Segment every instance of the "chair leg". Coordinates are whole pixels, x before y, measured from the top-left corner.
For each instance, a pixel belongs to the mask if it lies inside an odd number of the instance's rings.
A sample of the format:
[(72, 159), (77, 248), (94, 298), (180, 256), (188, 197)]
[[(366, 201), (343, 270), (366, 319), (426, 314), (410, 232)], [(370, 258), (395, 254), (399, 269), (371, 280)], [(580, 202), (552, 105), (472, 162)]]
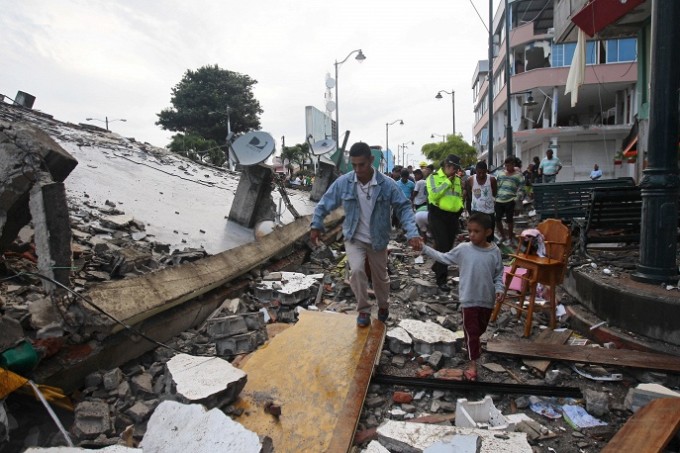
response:
[(506, 276), (505, 287), (502, 302), (496, 302), (491, 316), (490, 321), (495, 322), (499, 314), (501, 308), (507, 296), (508, 289), (512, 280), (513, 275), (507, 274)]
[(534, 304), (536, 296), (537, 288), (537, 282), (532, 282), (531, 286), (531, 290), (528, 308), (527, 309), (527, 313), (524, 332), (524, 337), (528, 337), (531, 335)]
[(554, 330), (556, 327), (556, 285), (550, 285), (550, 296), (549, 300), (550, 306), (550, 328)]

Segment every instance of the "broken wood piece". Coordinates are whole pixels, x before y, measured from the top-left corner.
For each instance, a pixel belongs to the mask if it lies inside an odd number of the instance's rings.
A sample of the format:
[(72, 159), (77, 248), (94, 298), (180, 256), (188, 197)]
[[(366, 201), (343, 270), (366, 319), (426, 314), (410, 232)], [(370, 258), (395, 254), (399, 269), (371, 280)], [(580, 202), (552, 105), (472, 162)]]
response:
[(495, 341), (487, 343), (487, 351), (491, 353), (498, 353), (516, 356), (596, 364), (622, 366), (667, 371), (680, 372), (680, 358), (664, 354), (643, 352), (634, 350), (612, 349), (536, 343), (528, 341)]
[[(572, 331), (568, 329), (561, 331), (550, 330), (546, 329), (541, 332), (533, 341), (534, 343), (551, 344), (565, 344), (571, 336)], [(523, 359), (522, 362), (529, 367), (535, 369), (543, 375), (544, 375), (550, 366), (551, 362), (550, 360), (541, 360)]]
[(663, 451), (680, 427), (680, 398), (662, 398), (650, 402), (631, 417), (603, 449), (602, 453), (616, 453), (624, 451), (633, 451), (637, 453), (654, 453)]

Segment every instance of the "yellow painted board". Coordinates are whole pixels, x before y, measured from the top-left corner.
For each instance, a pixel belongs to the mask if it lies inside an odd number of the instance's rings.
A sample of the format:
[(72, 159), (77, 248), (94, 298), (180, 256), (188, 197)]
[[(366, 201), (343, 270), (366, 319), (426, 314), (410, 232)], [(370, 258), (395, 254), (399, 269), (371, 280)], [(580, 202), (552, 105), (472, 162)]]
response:
[[(385, 325), (374, 319), (371, 328), (356, 327), (356, 316), (331, 313), (303, 312), (295, 326), (280, 333), (265, 347), (255, 352), (242, 368), (247, 374), (247, 383), (235, 405), (244, 410), (238, 421), (259, 435), (269, 436), (273, 441), (275, 451), (288, 452), (347, 452), (350, 447), (377, 356), (381, 351), (385, 335)], [(281, 405), (281, 416), (277, 418), (264, 411), (264, 406), (271, 400)]]

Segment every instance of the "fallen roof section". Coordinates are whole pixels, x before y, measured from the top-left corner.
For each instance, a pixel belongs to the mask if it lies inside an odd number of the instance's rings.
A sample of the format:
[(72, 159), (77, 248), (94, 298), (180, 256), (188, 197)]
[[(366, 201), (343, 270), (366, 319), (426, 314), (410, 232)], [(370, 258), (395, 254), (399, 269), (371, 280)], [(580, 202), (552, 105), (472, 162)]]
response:
[[(283, 252), (308, 233), (311, 220), (310, 216), (306, 216), (275, 230), (258, 241), (240, 246), (204, 259), (169, 268), (134, 278), (104, 283), (93, 289), (87, 294), (94, 305), (119, 320), (131, 325), (138, 323), (150, 317), (203, 294), (264, 263)], [(94, 324), (88, 327), (92, 330), (115, 332), (123, 328), (110, 319), (97, 316), (88, 317)], [(340, 219), (343, 214), (342, 210), (337, 210), (327, 218), (327, 223)]]
[[(350, 448), (376, 359), (381, 351), (385, 335), (385, 325), (375, 319), (370, 328), (358, 328), (354, 316), (324, 312), (303, 312), (297, 324), (276, 336), (268, 346), (255, 352), (242, 368), (249, 375), (246, 385), (235, 405), (245, 411), (237, 420), (250, 430), (272, 439), (275, 451), (301, 451), (346, 452)], [(265, 409), (273, 404), (280, 408), (280, 415), (274, 415)]]

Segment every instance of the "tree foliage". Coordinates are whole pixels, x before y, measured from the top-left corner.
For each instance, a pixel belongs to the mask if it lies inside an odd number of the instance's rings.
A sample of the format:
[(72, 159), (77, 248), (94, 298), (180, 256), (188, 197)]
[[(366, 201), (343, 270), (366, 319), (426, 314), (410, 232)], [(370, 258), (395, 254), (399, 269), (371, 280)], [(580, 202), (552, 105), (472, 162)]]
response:
[(224, 150), (227, 145), (219, 145), (215, 140), (207, 139), (195, 133), (188, 133), (186, 134), (176, 134), (172, 137), (172, 141), (169, 146), (170, 150), (178, 154), (186, 157), (194, 161), (199, 162), (209, 163), (216, 166), (222, 166), (226, 160), (226, 154)]
[(204, 66), (194, 71), (188, 69), (182, 79), (172, 90), (171, 102), (173, 107), (164, 109), (159, 113), (156, 124), (167, 130), (175, 131), (187, 135), (196, 135), (223, 144), (227, 134), (227, 118), (229, 117), (232, 132), (237, 134), (259, 129), (260, 125), (259, 116), (263, 111), (252, 90), (257, 81), (246, 75), (223, 69), (215, 66)]
[(287, 169), (292, 172), (293, 164), (297, 164), (298, 168), (302, 168), (305, 163), (308, 162), (310, 155), (310, 150), (307, 142), (301, 144), (297, 144), (291, 147), (283, 147), (281, 154), (282, 161), (288, 160), (288, 164)]
[(477, 153), (475, 148), (464, 140), (461, 134), (455, 135), (447, 135), (447, 142), (428, 143), (422, 146), (422, 153), (436, 164), (437, 164), (450, 154), (454, 154), (460, 157), (462, 166), (466, 167), (470, 165), (474, 165), (477, 161)]

